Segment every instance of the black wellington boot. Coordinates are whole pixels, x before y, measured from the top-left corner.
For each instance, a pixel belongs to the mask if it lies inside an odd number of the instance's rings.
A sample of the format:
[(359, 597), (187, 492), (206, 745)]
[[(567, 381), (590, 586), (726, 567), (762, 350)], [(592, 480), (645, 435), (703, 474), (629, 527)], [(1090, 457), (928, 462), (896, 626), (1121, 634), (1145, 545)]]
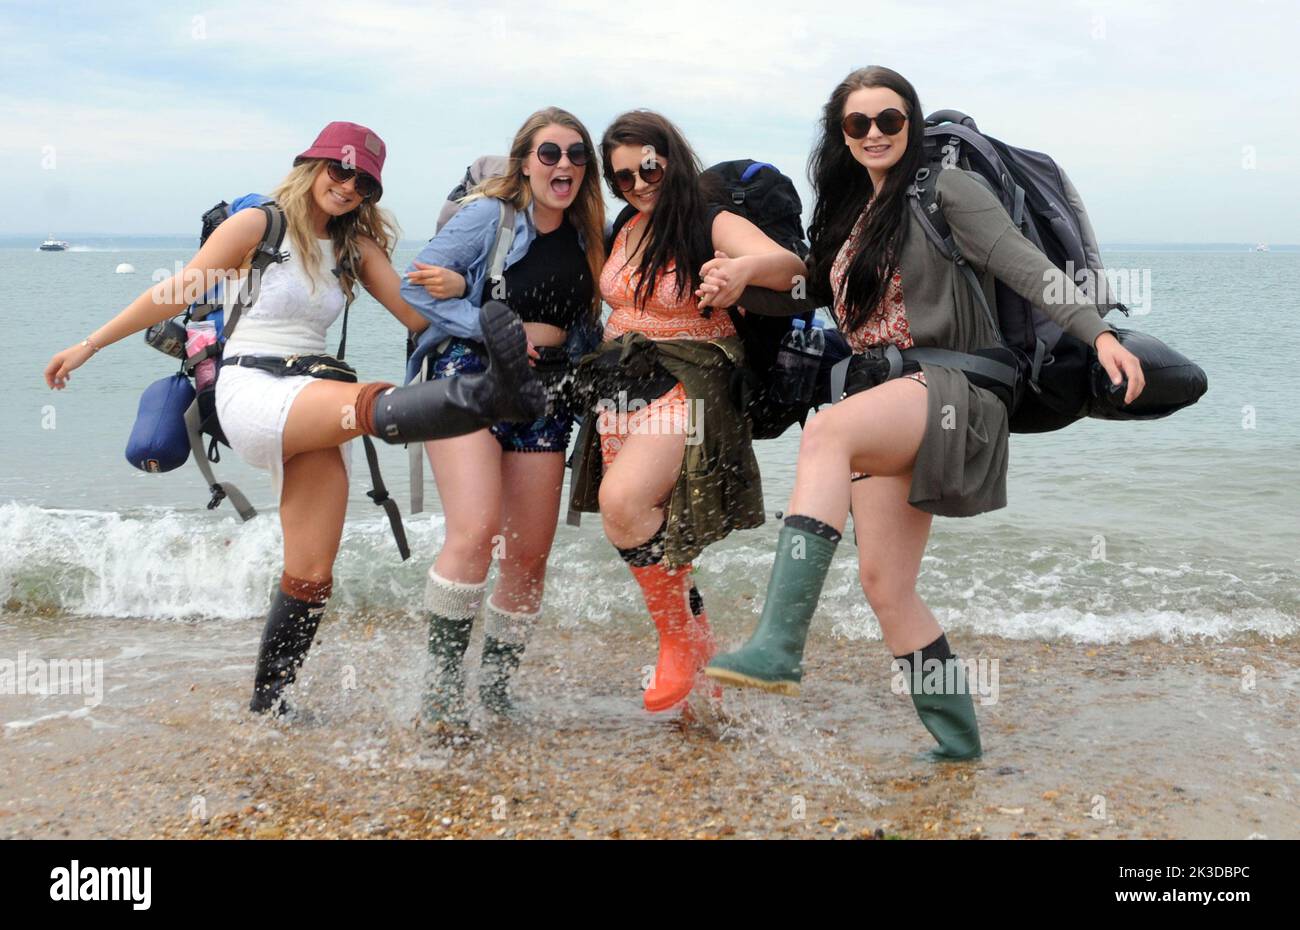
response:
[(514, 709), (509, 690), (512, 675), (518, 670), (526, 644), (507, 642), (490, 635), (485, 635), (481, 663), (481, 678), (479, 688), (480, 702), (486, 709), (500, 716), (509, 715)]
[(546, 410), (546, 396), (543, 384), (536, 377), (528, 358), (526, 333), (518, 316), (503, 303), (491, 300), (480, 309), (480, 320), (487, 357), (487, 368), (483, 373), (457, 376), (390, 389), (376, 398), (373, 421), (375, 435), (392, 444), (418, 442), (467, 434), (501, 421), (529, 422), (543, 416)]
[(263, 632), (256, 670), (254, 691), (249, 709), (256, 713), (274, 712), (278, 715), (284, 715), (289, 709), (281, 696), (284, 689), (294, 681), (312, 643), (326, 605), (324, 601), (312, 602), (301, 600), (277, 588), (272, 600), (266, 625)]

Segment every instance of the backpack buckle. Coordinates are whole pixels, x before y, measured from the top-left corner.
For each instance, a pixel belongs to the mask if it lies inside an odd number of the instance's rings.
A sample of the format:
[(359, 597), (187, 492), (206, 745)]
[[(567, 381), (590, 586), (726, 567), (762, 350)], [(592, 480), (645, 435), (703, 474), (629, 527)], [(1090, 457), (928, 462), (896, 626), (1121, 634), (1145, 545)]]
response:
[(214, 484), (209, 487), (212, 492), (212, 496), (206, 507), (210, 510), (216, 509), (219, 505), (227, 496), (223, 487), (219, 484)]

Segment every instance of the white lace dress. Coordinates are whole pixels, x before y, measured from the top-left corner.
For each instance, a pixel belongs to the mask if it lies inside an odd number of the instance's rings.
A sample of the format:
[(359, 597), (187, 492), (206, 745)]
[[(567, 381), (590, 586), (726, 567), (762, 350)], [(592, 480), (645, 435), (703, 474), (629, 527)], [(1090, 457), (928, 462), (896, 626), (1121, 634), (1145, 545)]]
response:
[[(325, 354), (325, 333), (344, 308), (345, 297), (332, 271), (335, 263), (330, 240), (318, 240), (321, 263), (313, 281), (287, 236), (281, 250), (290, 254), (287, 261), (269, 266), (263, 274), (257, 302), (241, 316), (222, 354), (227, 358), (242, 355), (286, 356), (293, 354)], [(317, 379), (306, 376), (279, 377), (257, 369), (229, 366), (221, 367), (216, 388), (216, 411), (231, 448), (251, 465), (271, 471), (274, 496), (279, 501), (283, 486), (282, 434), (292, 405), (300, 391)], [(339, 447), (346, 471), (351, 474), (351, 441)]]

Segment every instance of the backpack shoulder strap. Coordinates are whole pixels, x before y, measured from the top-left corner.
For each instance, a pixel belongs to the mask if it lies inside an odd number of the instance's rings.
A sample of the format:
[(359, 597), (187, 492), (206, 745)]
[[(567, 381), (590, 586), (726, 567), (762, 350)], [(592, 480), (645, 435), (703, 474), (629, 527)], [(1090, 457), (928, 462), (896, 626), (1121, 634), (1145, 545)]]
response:
[(926, 236), (946, 258), (954, 262), (991, 326), (1001, 345), (1003, 340), (1000, 326), (977, 275), (961, 254), (952, 235), (950, 227), (937, 201), (937, 168), (922, 167), (906, 191), (910, 211), (920, 224)]
[(927, 237), (940, 251), (946, 257), (953, 261), (958, 253), (951, 235), (951, 230), (937, 201), (937, 169), (930, 167), (922, 167), (917, 173), (912, 183), (906, 190), (910, 210), (920, 223)]
[(505, 263), (513, 242), (516, 211), (514, 205), (500, 199), (498, 226), (491, 250), (489, 254), (488, 271), (489, 279), (494, 282), (499, 281), (504, 273)]
[(607, 238), (605, 244), (605, 248), (607, 255), (612, 252), (613, 246), (621, 229), (626, 225), (637, 211), (629, 204), (624, 207), (618, 214), (613, 222), (610, 233)]
[(270, 265), (285, 261), (287, 257), (281, 250), (288, 224), (282, 208), (273, 201), (255, 206), (267, 216), (266, 229), (253, 255), (248, 276), (226, 313), (223, 329), (223, 342), (229, 339), (242, 312), (254, 304), (260, 291), (261, 276)]
[(206, 509), (215, 509), (223, 499), (229, 499), (244, 522), (256, 515), (256, 511), (241, 491), (233, 483), (217, 481), (212, 470), (207, 453), (204, 449), (201, 434), (201, 416), (197, 397), (185, 411), (184, 420), (187, 436), (194, 459), (212, 494)]
[[(341, 336), (336, 356), (339, 360), (343, 360), (345, 355), (349, 310), (355, 296), (345, 296), (345, 304), (343, 312), (343, 320)], [(332, 271), (336, 278), (340, 278), (344, 272), (353, 273), (354, 285), (357, 279), (350, 256), (345, 254), (339, 260), (336, 266)]]

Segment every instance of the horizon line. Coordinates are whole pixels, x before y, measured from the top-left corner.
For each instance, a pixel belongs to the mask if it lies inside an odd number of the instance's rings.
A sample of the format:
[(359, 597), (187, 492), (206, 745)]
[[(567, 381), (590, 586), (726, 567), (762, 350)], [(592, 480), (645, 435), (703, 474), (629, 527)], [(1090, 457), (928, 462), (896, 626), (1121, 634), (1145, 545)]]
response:
[[(1173, 245), (1198, 246), (1239, 246), (1252, 247), (1263, 244), (1271, 248), (1300, 248), (1300, 242), (1292, 243), (1232, 241), (1228, 240), (1200, 241), (1166, 240), (1117, 240), (1110, 242), (1099, 242), (1101, 248), (1114, 248), (1122, 246)], [(87, 231), (60, 234), (94, 238), (149, 239), (181, 238), (197, 240), (198, 236), (194, 232), (144, 233), (111, 233)], [(45, 240), (47, 234), (40, 234), (28, 232), (0, 232), (0, 238), (11, 239), (34, 238), (38, 243)], [(397, 240), (398, 245), (405, 243), (422, 244), (430, 240), (420, 237), (414, 238), (402, 237)]]

